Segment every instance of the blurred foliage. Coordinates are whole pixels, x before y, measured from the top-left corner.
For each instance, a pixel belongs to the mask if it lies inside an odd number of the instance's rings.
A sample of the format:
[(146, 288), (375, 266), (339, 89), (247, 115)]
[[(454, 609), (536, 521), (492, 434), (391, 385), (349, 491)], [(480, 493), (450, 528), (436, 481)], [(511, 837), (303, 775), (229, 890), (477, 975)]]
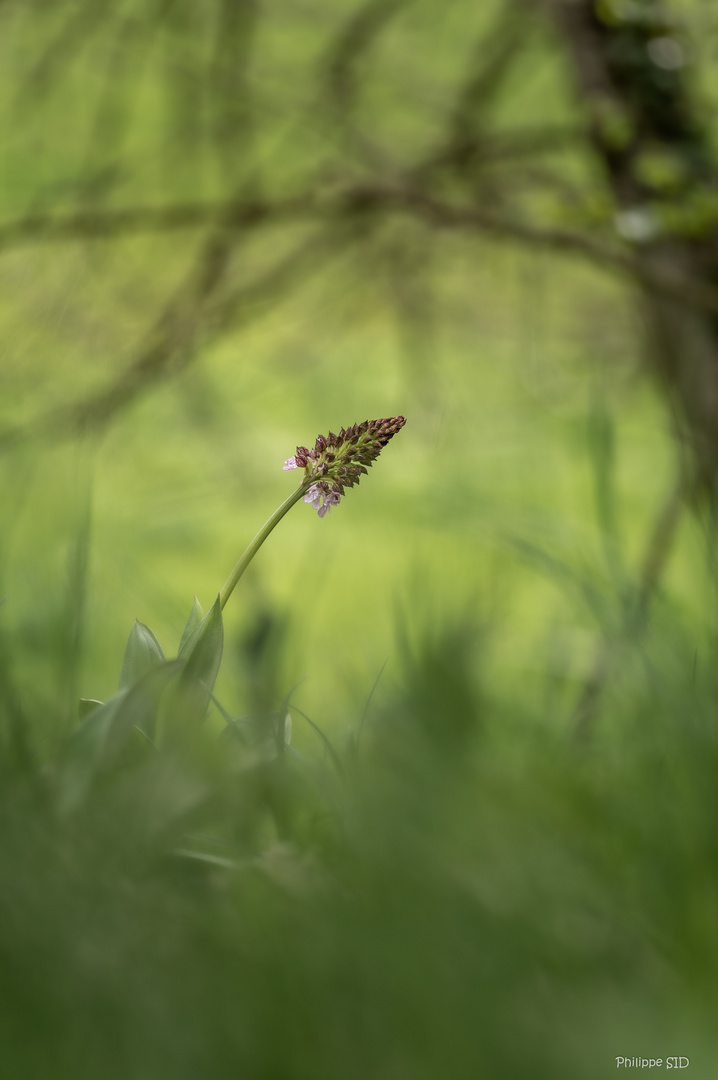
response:
[[(645, 326), (625, 274), (665, 297), (667, 284), (637, 264), (641, 229), (700, 239), (715, 223), (715, 191), (708, 180), (685, 193), (683, 162), (650, 145), (637, 161), (651, 204), (629, 219), (617, 211), (587, 140), (564, 49), (537, 5), (401, 3), (212, 3), (7, 0), (0, 7), (0, 340), (0, 1040), (6, 1073), (23, 1077), (306, 1076), (602, 1077), (620, 1055), (690, 1055), (692, 1076), (713, 1076), (716, 952), (715, 534), (711, 508), (683, 517), (670, 418), (644, 379)], [(324, 521), (300, 504), (262, 549), (209, 638), (192, 636), (246, 542), (290, 490), (281, 461), (322, 430), (402, 412), (409, 423), (379, 470)], [(681, 43), (709, 150), (714, 139), (716, 25), (708, 6), (686, 0), (665, 32)], [(595, 122), (624, 150), (636, 130), (613, 102), (595, 101)], [(637, 5), (608, 5), (605, 18), (632, 21)]]
[(715, 1056), (716, 926), (715, 671), (700, 666), (692, 683), (681, 678), (682, 659), (691, 649), (676, 619), (646, 650), (647, 675), (629, 713), (612, 709), (612, 731), (586, 754), (552, 731), (478, 693), (469, 645), (475, 632), (466, 623), (425, 630), (406, 654), (400, 686), (372, 710), (359, 740), (340, 748), (338, 766), (246, 737), (203, 735), (155, 750), (147, 743), (106, 763), (79, 805), (61, 799), (71, 748), (58, 768), (39, 767), (32, 742), (33, 717), (24, 717), (3, 685), (0, 942), (3, 964), (1, 1019), (5, 1069), (26, 1076), (216, 1076), (240, 1068), (254, 1075), (432, 1077), (445, 1068), (456, 1075), (599, 1077), (615, 1066), (615, 1055), (690, 1056), (692, 1075), (710, 1077)]

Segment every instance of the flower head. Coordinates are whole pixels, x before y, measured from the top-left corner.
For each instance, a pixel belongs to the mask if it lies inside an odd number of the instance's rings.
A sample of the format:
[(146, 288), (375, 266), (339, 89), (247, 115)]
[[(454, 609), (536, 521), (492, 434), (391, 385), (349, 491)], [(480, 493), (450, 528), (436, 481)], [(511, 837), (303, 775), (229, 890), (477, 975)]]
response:
[(338, 435), (330, 431), (326, 437), (319, 434), (313, 449), (298, 445), (296, 455), (287, 459), (282, 467), (286, 471), (296, 468), (304, 468), (305, 481), (312, 481), (305, 494), (304, 501), (311, 504), (318, 512), (320, 517), (324, 517), (332, 507), (338, 505), (347, 487), (355, 486), (389, 441), (406, 424), (403, 415), (359, 423), (347, 429), (342, 428)]

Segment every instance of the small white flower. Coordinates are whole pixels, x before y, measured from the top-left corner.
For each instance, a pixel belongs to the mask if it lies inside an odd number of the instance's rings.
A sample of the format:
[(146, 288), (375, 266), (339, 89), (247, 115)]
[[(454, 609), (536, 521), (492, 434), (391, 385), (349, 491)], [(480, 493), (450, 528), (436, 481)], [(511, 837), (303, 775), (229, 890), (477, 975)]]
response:
[(324, 504), (321, 509), (318, 509), (319, 516), (324, 517), (331, 510), (332, 506), (337, 506), (340, 502), (340, 496), (338, 492), (331, 491), (324, 496)]
[(322, 518), (331, 510), (332, 506), (339, 505), (341, 497), (339, 493), (332, 490), (325, 492), (321, 489), (319, 485), (315, 484), (310, 487), (304, 497), (304, 503), (310, 503)]
[(283, 471), (288, 471), (292, 469), (299, 468), (295, 457), (294, 456), (287, 459), (284, 463), (283, 467)]
[(304, 497), (303, 501), (306, 503), (311, 503), (314, 509), (320, 510), (322, 492), (317, 485), (312, 485), (308, 490)]

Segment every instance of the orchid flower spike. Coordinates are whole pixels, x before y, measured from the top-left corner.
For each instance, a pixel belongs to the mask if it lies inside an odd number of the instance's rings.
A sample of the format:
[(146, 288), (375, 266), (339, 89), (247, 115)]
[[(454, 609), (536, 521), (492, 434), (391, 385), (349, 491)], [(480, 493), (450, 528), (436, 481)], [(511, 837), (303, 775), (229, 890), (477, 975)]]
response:
[(406, 424), (403, 415), (356, 424), (347, 430), (342, 428), (338, 436), (331, 432), (326, 436), (318, 436), (313, 450), (299, 445), (295, 455), (284, 461), (284, 471), (304, 469), (302, 481), (263, 525), (235, 565), (219, 594), (221, 609), (225, 606), (232, 592), (259, 549), (275, 527), (295, 504), (302, 498), (323, 517), (339, 504), (346, 488), (355, 486), (389, 441)]
[(319, 435), (312, 450), (298, 445), (295, 455), (284, 461), (283, 470), (304, 469), (305, 481), (312, 480), (304, 496), (304, 502), (309, 503), (316, 509), (320, 517), (324, 517), (333, 507), (339, 505), (346, 488), (355, 486), (389, 441), (406, 423), (404, 416), (395, 417), (363, 422), (347, 429), (342, 428), (338, 435), (331, 432), (326, 436)]

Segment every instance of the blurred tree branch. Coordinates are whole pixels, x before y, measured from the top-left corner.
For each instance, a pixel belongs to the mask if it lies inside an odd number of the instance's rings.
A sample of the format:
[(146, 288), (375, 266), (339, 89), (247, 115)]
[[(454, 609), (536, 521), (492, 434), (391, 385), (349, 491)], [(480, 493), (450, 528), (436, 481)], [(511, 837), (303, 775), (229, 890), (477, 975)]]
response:
[[(714, 305), (692, 303), (718, 282), (718, 226), (714, 215), (687, 230), (667, 230), (662, 223), (683, 215), (701, 198), (715, 199), (718, 188), (718, 171), (710, 138), (690, 85), (691, 71), (680, 24), (667, 6), (657, 0), (628, 5), (609, 0), (537, 0), (556, 25), (572, 62), (576, 86), (585, 110), (587, 139), (602, 167), (623, 228), (633, 234), (638, 281), (643, 288), (643, 305), (653, 368), (675, 413), (678, 449), (682, 452), (681, 477), (660, 513), (646, 547), (640, 581), (626, 619), (626, 633), (633, 638), (644, 628), (651, 600), (671, 550), (682, 511), (687, 501), (713, 501), (718, 481), (718, 320)], [(579, 697), (574, 716), (578, 737), (585, 739), (595, 721), (604, 687), (611, 675), (621, 643), (606, 639), (597, 653), (594, 668)], [(680, 276), (690, 285), (689, 295), (659, 296), (649, 283), (656, 271)]]
[(591, 233), (536, 224), (470, 203), (458, 203), (435, 197), (428, 188), (400, 183), (392, 184), (355, 184), (321, 195), (319, 185), (282, 199), (180, 204), (168, 207), (137, 207), (114, 211), (93, 211), (62, 215), (47, 213), (28, 215), (0, 226), (0, 251), (30, 244), (80, 240), (98, 240), (136, 235), (169, 233), (216, 225), (226, 234), (291, 222), (339, 222), (370, 215), (405, 214), (439, 228), (476, 230), (493, 236), (580, 257), (596, 265), (634, 277), (650, 291), (679, 300), (689, 306), (718, 313), (718, 289), (701, 277), (691, 278), (667, 262), (645, 260), (630, 247), (611, 244)]
[[(107, 242), (127, 237), (187, 233), (198, 248), (191, 267), (124, 364), (98, 392), (60, 404), (0, 433), (0, 452), (30, 438), (52, 442), (103, 429), (143, 393), (187, 369), (206, 343), (279, 303), (338, 256), (355, 248), (377, 259), (369, 241), (399, 216), (417, 229), (390, 231), (383, 252), (414, 364), (430, 360), (431, 288), (414, 239), (433, 229), (580, 259), (637, 286), (652, 345), (653, 368), (674, 411), (682, 475), (654, 524), (618, 644), (605, 638), (575, 710), (576, 731), (585, 738), (594, 721), (621, 642), (642, 631), (685, 505), (713, 496), (718, 480), (718, 173), (709, 132), (691, 91), (690, 50), (683, 47), (680, 26), (659, 0), (505, 0), (464, 8), (465, 33), (453, 41), (450, 72), (433, 97), (425, 72), (441, 44), (437, 17), (452, 17), (413, 0), (370, 0), (345, 13), (320, 3), (266, 9), (256, 0), (151, 0), (127, 0), (111, 12), (97, 0), (31, 4), (29, 36), (9, 56), (22, 74), (9, 112), (11, 136), (44, 121), (8, 189), (13, 193), (0, 225), (0, 254), (25, 246)], [(566, 57), (575, 81), (562, 87), (565, 107), (509, 123), (502, 109), (516, 83), (525, 84), (537, 39), (558, 68)], [(423, 16), (425, 57), (412, 76), (417, 93), (401, 138), (381, 114), (391, 93), (372, 97), (374, 72), (391, 37), (405, 32), (405, 47), (384, 58), (384, 75), (401, 87), (399, 64), (407, 63)], [(281, 19), (296, 19), (312, 38), (305, 88), (273, 36)], [(240, 282), (233, 267), (248, 237), (284, 229), (298, 232), (254, 264), (249, 256)], [(35, 164), (46, 135), (61, 165), (48, 183), (22, 185), (43, 173)], [(167, 123), (147, 127), (158, 138), (131, 149), (132, 130), (160, 110), (164, 93)], [(63, 139), (86, 96), (86, 123), (68, 155)], [(0, 35), (11, 10), (20, 11), (20, 0), (5, 0), (0, 9)], [(691, 221), (691, 206), (703, 198), (710, 212)], [(81, 93), (71, 87), (78, 67), (89, 81)], [(142, 73), (150, 69), (152, 94), (142, 98)], [(162, 164), (161, 186), (152, 172)]]
[(200, 336), (204, 344), (221, 334), (230, 324), (248, 320), (254, 312), (245, 310), (249, 305), (286, 292), (288, 287), (299, 275), (314, 272), (322, 265), (321, 250), (323, 237), (315, 235), (297, 244), (290, 252), (250, 284), (220, 293), (233, 249), (225, 236), (224, 241), (216, 236), (205, 244), (192, 269), (154, 324), (136, 358), (104, 389), (79, 400), (52, 408), (29, 422), (0, 432), (0, 453), (30, 438), (54, 442), (82, 434), (104, 430), (113, 416), (159, 382), (182, 371), (193, 359)]
[[(90, 150), (104, 138), (117, 166), (112, 115), (127, 117), (126, 103), (111, 107), (110, 96), (139, 93), (129, 77), (140, 43), (171, 43), (170, 80), (183, 139), (193, 114), (210, 135), (194, 134), (198, 159), (210, 149), (231, 198), (165, 199), (157, 207), (139, 202), (119, 210), (100, 205), (107, 192), (96, 192), (88, 209), (89, 183), (99, 167), (91, 152), (85, 155), (75, 189), (85, 201), (80, 210), (26, 212), (0, 225), (0, 251), (28, 244), (88, 241), (143, 234), (198, 230), (202, 248), (192, 271), (157, 318), (133, 361), (98, 396), (50, 412), (27, 426), (0, 434), (0, 448), (34, 433), (57, 439), (84, 425), (103, 423), (143, 390), (190, 363), (199, 334), (218, 332), (217, 307), (232, 287), (226, 276), (236, 247), (248, 233), (277, 226), (306, 225), (317, 229), (315, 250), (344, 245), (399, 214), (424, 227), (469, 233), (578, 258), (640, 284), (655, 342), (656, 367), (677, 407), (684, 448), (708, 488), (718, 468), (718, 245), (714, 224), (695, 238), (658, 233), (618, 238), (611, 213), (598, 224), (567, 227), (561, 213), (560, 172), (549, 185), (539, 163), (547, 153), (593, 153), (603, 164), (613, 205), (634, 226), (650, 225), (654, 204), (678, 204), (695, 186), (718, 190), (718, 175), (687, 89), (678, 31), (656, 0), (628, 8), (611, 0), (516, 0), (495, 5), (489, 18), (475, 19), (437, 129), (420, 149), (384, 148), (362, 117), (368, 74), (389, 29), (412, 19), (420, 8), (409, 0), (371, 0), (336, 22), (315, 70), (322, 108), (314, 110), (321, 130), (328, 122), (338, 147), (309, 169), (290, 160), (281, 195), (266, 195), (257, 132), (269, 122), (256, 101), (255, 67), (267, 15), (254, 0), (214, 0), (199, 12), (180, 0), (158, 0), (149, 6), (130, 0), (115, 20), (104, 20), (97, 0), (80, 0), (54, 7), (37, 58), (27, 66), (26, 99), (48, 100), (80, 58), (102, 41), (110, 61), (100, 66), (100, 104), (90, 128)], [(523, 76), (527, 50), (549, 21), (559, 30), (561, 45), (573, 62), (586, 120), (585, 135), (563, 122), (514, 129), (496, 121), (496, 111), (517, 73)], [(256, 292), (295, 288), (291, 266), (307, 266), (303, 240), (294, 253), (257, 278)], [(680, 158), (680, 179), (668, 190), (647, 178), (644, 158), (658, 147)], [(537, 211), (521, 192), (555, 188), (555, 214)], [(405, 273), (406, 259), (394, 262)]]
[(420, 187), (356, 185), (322, 197), (313, 189), (274, 202), (233, 200), (226, 204), (188, 204), (166, 208), (135, 208), (117, 212), (95, 211), (63, 216), (37, 214), (0, 227), (0, 247), (75, 239), (104, 239), (136, 233), (168, 232), (214, 226), (187, 278), (157, 320), (137, 358), (106, 389), (86, 399), (52, 409), (28, 424), (0, 432), (0, 452), (27, 438), (63, 439), (83, 430), (100, 428), (118, 411), (163, 378), (184, 368), (193, 359), (195, 338), (212, 324), (212, 335), (221, 331), (227, 316), (217, 319), (218, 302), (214, 299), (221, 287), (237, 236), (257, 228), (288, 222), (312, 222), (324, 227), (323, 242), (303, 243), (290, 255), (252, 285), (218, 304), (225, 312), (251, 297), (277, 291), (280, 280), (285, 288), (292, 288), (292, 269), (300, 264), (305, 271), (308, 251), (318, 251), (341, 225), (388, 215), (405, 214), (437, 229), (475, 230), (495, 240), (515, 242), (579, 257), (591, 263), (635, 278), (651, 293), (718, 314), (718, 288), (678, 275), (672, 265), (653, 265), (624, 250), (575, 231), (537, 226), (470, 204), (462, 205), (437, 199)]
[(77, 240), (99, 240), (138, 235), (157, 234), (219, 226), (228, 233), (242, 231), (270, 223), (282, 223), (307, 218), (314, 197), (311, 192), (303, 192), (299, 195), (270, 202), (255, 199), (180, 203), (170, 206), (139, 206), (116, 210), (79, 211), (67, 214), (33, 213), (0, 225), (0, 251), (34, 243), (50, 243)]
[[(699, 192), (718, 192), (718, 172), (707, 132), (688, 87), (687, 58), (678, 22), (659, 0), (647, 0), (641, 5), (598, 4), (590, 0), (538, 0), (554, 20), (573, 62), (576, 84), (585, 104), (588, 139), (602, 164), (615, 203), (628, 227), (641, 232), (634, 256), (641, 268), (636, 276), (645, 286), (655, 272), (683, 275), (696, 297), (713, 288), (718, 276), (718, 230), (715, 223), (705, 224), (695, 235), (668, 234), (660, 225), (660, 215), (687, 204)], [(645, 290), (645, 313), (652, 338), (654, 367), (689, 435), (689, 459), (698, 476), (697, 492), (712, 493), (718, 478), (718, 322), (714, 306), (691, 304), (689, 297), (673, 296), (677, 303), (657, 303), (653, 290)]]

